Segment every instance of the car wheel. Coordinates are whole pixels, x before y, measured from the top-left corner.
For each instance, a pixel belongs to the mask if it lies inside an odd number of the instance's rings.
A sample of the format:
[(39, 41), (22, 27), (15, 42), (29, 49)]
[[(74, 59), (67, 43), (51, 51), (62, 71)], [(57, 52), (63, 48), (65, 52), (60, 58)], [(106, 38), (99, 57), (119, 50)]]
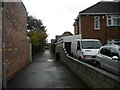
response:
[(55, 59), (57, 60), (60, 60), (60, 54), (58, 53), (56, 53), (55, 57), (56, 55)]
[(96, 62), (96, 67), (100, 69), (101, 69), (101, 66), (99, 62)]
[(82, 60), (82, 59), (79, 55), (79, 60), (83, 61)]
[(73, 57), (73, 53), (71, 53), (71, 57)]

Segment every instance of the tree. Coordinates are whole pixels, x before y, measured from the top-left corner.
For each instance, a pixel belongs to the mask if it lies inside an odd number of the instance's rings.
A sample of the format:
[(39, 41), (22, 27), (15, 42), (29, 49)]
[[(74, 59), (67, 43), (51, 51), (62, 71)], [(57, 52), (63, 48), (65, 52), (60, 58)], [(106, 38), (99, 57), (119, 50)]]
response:
[(45, 26), (43, 25), (42, 20), (34, 18), (33, 16), (28, 16), (27, 25), (27, 29), (31, 31), (32, 31), (36, 30), (34, 31), (41, 31), (46, 32), (47, 31)]
[(47, 34), (45, 32), (41, 32), (39, 31), (40, 32), (36, 31), (31, 31), (27, 33), (29, 34), (28, 35), (30, 39), (30, 43), (32, 43), (34, 45), (41, 45), (42, 46), (46, 44), (46, 42)]
[(28, 16), (27, 27), (28, 31), (29, 29), (28, 35), (30, 39), (30, 42), (34, 45), (41, 45), (43, 48), (46, 43), (46, 39), (48, 35), (47, 35), (46, 31), (47, 31), (45, 26), (43, 25), (42, 20), (34, 18), (33, 16)]

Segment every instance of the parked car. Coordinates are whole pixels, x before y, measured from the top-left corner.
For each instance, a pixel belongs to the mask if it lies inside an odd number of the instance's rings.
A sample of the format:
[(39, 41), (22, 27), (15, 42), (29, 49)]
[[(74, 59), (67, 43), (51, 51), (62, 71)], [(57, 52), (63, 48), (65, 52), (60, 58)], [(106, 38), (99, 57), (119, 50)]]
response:
[(118, 45), (112, 44), (109, 44), (102, 46), (99, 51), (96, 57), (96, 61), (95, 62), (97, 67), (100, 68), (101, 68), (107, 71), (120, 76), (120, 46)]
[(71, 42), (71, 55), (76, 58), (83, 61), (88, 62), (92, 62), (93, 64), (94, 60), (95, 62), (96, 56), (99, 50), (102, 45), (100, 41), (101, 40), (95, 39), (77, 39)]

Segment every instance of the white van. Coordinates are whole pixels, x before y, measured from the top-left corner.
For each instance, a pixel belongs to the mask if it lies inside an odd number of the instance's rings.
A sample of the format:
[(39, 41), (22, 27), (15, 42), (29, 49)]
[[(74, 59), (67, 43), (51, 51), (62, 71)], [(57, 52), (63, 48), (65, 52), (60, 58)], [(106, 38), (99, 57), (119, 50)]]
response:
[(69, 36), (66, 36), (59, 38), (55, 44), (57, 44), (65, 42), (71, 42), (76, 39), (81, 39), (81, 34), (77, 35)]
[(60, 38), (60, 40), (59, 38), (55, 44), (55, 51), (56, 59), (60, 60), (58, 59), (60, 59), (60, 55), (61, 49), (66, 49), (67, 52), (70, 56), (71, 52), (70, 54), (71, 48), (71, 42), (77, 39), (81, 39), (81, 34), (80, 35), (66, 36)]
[(88, 61), (92, 62), (95, 61), (96, 56), (99, 50), (102, 45), (100, 41), (97, 39), (77, 39), (71, 42), (71, 55), (76, 58), (80, 60), (86, 61), (90, 62)]

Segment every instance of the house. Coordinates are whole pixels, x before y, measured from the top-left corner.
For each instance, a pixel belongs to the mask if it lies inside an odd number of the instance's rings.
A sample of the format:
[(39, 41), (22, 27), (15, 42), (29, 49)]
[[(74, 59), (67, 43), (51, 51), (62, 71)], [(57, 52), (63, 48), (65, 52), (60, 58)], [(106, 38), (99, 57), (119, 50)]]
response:
[(101, 40), (102, 44), (106, 44), (109, 39), (119, 39), (120, 37), (120, 2), (117, 0), (113, 1), (103, 1), (99, 2), (96, 4), (80, 12), (79, 13), (79, 14), (75, 20), (74, 25), (73, 23), (74, 29), (74, 33), (75, 35), (80, 34), (82, 34), (82, 38), (92, 38)]
[(6, 72), (6, 76), (7, 80), (11, 79), (13, 76), (27, 65), (28, 65), (30, 61), (29, 40), (28, 41), (26, 30), (27, 32), (27, 14), (26, 9), (23, 3), (21, 2), (3, 2), (1, 3), (2, 9), (2, 41), (3, 39), (2, 43), (3, 47), (2, 55), (3, 63), (5, 64), (5, 68), (3, 68), (3, 72), (4, 71)]
[(61, 35), (56, 35), (55, 38), (56, 42), (59, 38), (66, 36), (72, 36), (74, 34), (70, 33), (72, 32), (66, 31)]

